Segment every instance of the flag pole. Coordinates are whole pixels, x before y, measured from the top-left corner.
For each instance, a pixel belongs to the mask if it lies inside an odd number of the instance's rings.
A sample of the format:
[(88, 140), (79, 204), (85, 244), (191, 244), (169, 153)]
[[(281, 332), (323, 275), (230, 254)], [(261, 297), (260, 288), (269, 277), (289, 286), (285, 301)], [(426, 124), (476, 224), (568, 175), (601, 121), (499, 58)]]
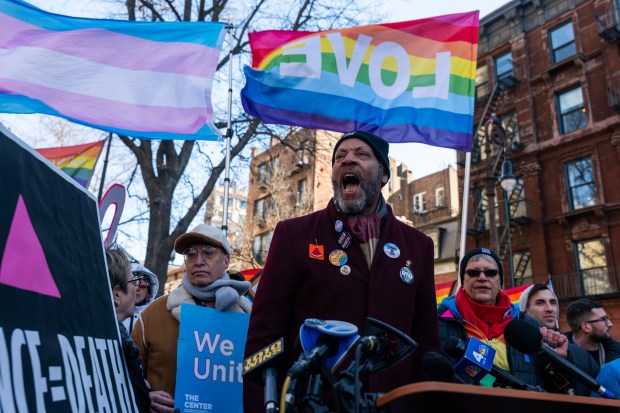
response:
[[(465, 159), (464, 185), (463, 194), (463, 199), (461, 213), (461, 234), (459, 256), (459, 260), (457, 266), (457, 275), (459, 272), (459, 267), (463, 257), (466, 252), (465, 250), (466, 246), (467, 223), (468, 211), (468, 205), (470, 181), (471, 157), (471, 152), (466, 152)], [(460, 277), (457, 277), (457, 291), (460, 286)]]
[(223, 214), (222, 229), (225, 235), (227, 235), (228, 229), (228, 209), (229, 199), (230, 177), (230, 149), (233, 133), (231, 124), (232, 110), (232, 76), (233, 72), (232, 35), (232, 30), (233, 26), (230, 22), (226, 27), (229, 41), (229, 65), (228, 98), (228, 112), (227, 127), (225, 139), (226, 143), (224, 191), (224, 209)]
[(104, 160), (103, 170), (102, 171), (102, 175), (99, 187), (98, 196), (98, 201), (101, 201), (105, 182), (105, 178), (107, 167), (109, 157), (112, 135), (112, 133), (109, 133), (107, 140), (108, 145), (106, 150), (106, 154)]

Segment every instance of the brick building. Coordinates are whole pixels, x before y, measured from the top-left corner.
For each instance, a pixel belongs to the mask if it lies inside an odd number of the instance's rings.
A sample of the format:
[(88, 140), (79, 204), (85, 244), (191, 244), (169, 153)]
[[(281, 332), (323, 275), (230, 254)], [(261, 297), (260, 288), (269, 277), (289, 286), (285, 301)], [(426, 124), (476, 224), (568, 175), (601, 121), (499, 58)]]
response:
[[(512, 275), (506, 278), (507, 286), (550, 279), (561, 302), (562, 322), (566, 305), (576, 297), (588, 296), (602, 302), (615, 323), (620, 321), (620, 187), (617, 183), (620, 178), (620, 29), (618, 25), (618, 3), (613, 0), (550, 0), (532, 1), (512, 1), (481, 19), (476, 84), (476, 103), (475, 124), (480, 125), (474, 140), (471, 162), (467, 249), (477, 246), (492, 246), (499, 251)], [(497, 184), (503, 162), (508, 156), (518, 181), (516, 188), (506, 194)], [(486, 138), (485, 127), (492, 112), (497, 114), (506, 131), (505, 139), (491, 133)], [(461, 153), (458, 160), (462, 166), (465, 158)]]

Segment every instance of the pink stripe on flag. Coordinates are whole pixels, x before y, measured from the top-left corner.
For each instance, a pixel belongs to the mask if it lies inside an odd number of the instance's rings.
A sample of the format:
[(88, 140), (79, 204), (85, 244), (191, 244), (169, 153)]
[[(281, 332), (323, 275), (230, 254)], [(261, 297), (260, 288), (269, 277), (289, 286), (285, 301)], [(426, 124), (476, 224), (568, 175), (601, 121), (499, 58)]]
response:
[[(38, 47), (100, 63), (110, 66), (136, 70), (156, 71), (169, 73), (188, 74), (213, 79), (216, 65), (219, 59), (220, 51), (214, 48), (186, 42), (158, 42), (125, 35), (101, 29), (89, 29), (59, 32), (49, 31), (0, 13), (0, 25), (3, 33), (18, 33), (11, 36), (0, 36), (0, 49), (9, 49), (24, 46)], [(170, 65), (169, 61), (175, 61), (174, 65)]]
[(62, 116), (98, 125), (104, 125), (115, 128), (148, 132), (161, 132), (185, 134), (192, 134), (200, 130), (213, 115), (212, 108), (182, 108), (140, 105), (131, 104), (72, 93), (35, 84), (15, 81), (3, 82), (3, 84), (12, 86), (10, 91), (0, 88), (0, 93), (22, 94), (29, 97), (43, 101), (57, 111)]
[(440, 21), (454, 26), (461, 27), (478, 27), (478, 19), (477, 14), (480, 12), (476, 10), (476, 14), (470, 12), (458, 14), (445, 15), (433, 17), (428, 20)]

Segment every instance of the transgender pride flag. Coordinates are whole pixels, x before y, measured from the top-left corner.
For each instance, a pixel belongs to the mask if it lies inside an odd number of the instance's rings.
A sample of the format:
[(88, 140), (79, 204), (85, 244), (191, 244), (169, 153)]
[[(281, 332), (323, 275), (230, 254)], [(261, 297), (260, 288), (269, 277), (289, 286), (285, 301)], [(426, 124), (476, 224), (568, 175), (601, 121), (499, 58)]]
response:
[(153, 139), (219, 139), (220, 133), (213, 124), (213, 110), (211, 102), (212, 85), (225, 33), (225, 23), (193, 22), (138, 22), (75, 18), (47, 13), (19, 0), (0, 0), (0, 112), (15, 113), (39, 113), (59, 116), (78, 123), (131, 137)]
[(268, 31), (252, 33), (250, 37), (253, 59), (252, 68), (245, 67), (246, 84), (241, 93), (245, 111), (267, 123), (275, 123), (344, 132), (355, 129), (370, 131), (392, 143), (405, 142), (418, 142), (465, 151), (471, 151), (478, 30), (478, 11), (410, 21), (317, 32)]

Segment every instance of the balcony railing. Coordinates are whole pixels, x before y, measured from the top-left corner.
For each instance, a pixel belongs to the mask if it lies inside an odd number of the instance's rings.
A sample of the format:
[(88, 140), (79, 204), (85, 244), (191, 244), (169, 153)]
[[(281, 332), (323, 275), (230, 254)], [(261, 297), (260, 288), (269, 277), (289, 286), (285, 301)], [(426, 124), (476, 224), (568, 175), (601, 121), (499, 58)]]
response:
[(598, 13), (596, 17), (597, 26), (599, 35), (606, 41), (615, 41), (620, 39), (620, 27), (618, 19), (618, 9), (613, 8), (608, 10), (604, 11)]
[(615, 82), (607, 85), (607, 94), (609, 106), (616, 112), (620, 112), (620, 82)]
[(412, 221), (415, 226), (427, 224), (435, 222), (452, 217), (456, 215), (456, 211), (452, 208), (446, 207), (437, 207), (432, 209), (421, 212), (415, 212), (412, 216)]
[(593, 296), (604, 296), (615, 295), (620, 296), (620, 268), (595, 268), (597, 269), (584, 270), (579, 273), (575, 273), (559, 275), (551, 275), (554, 290), (558, 298), (573, 298)]

